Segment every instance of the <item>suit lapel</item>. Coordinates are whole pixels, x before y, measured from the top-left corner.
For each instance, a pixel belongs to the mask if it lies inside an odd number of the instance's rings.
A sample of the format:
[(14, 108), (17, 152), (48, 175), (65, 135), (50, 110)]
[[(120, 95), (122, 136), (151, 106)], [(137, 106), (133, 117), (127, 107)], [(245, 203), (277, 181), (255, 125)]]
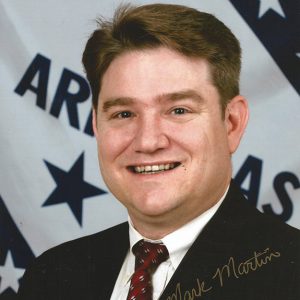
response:
[(217, 278), (213, 279), (213, 275), (215, 274), (218, 267), (224, 264), (224, 260), (231, 256), (234, 252), (235, 246), (243, 229), (245, 217), (243, 219), (244, 209), (244, 199), (239, 190), (232, 183), (226, 197), (217, 212), (203, 230), (185, 256), (169, 282), (160, 299), (195, 299), (187, 294), (193, 294), (198, 296), (211, 293), (215, 286)]

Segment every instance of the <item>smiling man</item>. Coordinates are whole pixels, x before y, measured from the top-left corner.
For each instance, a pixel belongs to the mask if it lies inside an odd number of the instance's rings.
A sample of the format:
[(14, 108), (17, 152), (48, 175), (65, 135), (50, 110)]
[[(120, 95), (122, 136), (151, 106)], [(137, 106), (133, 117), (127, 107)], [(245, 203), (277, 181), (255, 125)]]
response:
[(237, 96), (228, 104), (224, 117), (222, 117), (219, 94), (210, 77), (210, 68), (208, 62), (203, 59), (186, 57), (165, 47), (161, 46), (154, 49), (134, 50), (122, 54), (111, 63), (103, 77), (98, 106), (94, 113), (94, 131), (98, 142), (100, 166), (104, 180), (114, 194), (127, 208), (134, 227), (144, 236), (154, 239), (160, 239), (184, 225), (210, 208), (220, 200), (229, 185), (231, 177), (231, 166), (230, 157), (237, 147), (247, 121), (247, 106), (243, 97)]
[(103, 178), (111, 192), (128, 209), (129, 221), (103, 232), (66, 243), (44, 253), (25, 274), (19, 293), (20, 299), (188, 299), (299, 299), (299, 262), (300, 238), (297, 230), (269, 217), (263, 215), (249, 205), (232, 181), (231, 155), (236, 151), (248, 121), (248, 107), (245, 98), (239, 94), (240, 50), (238, 41), (227, 27), (213, 16), (184, 6), (155, 4), (138, 7), (125, 6), (118, 9), (112, 22), (101, 20), (98, 28), (89, 39), (83, 55), (83, 61), (92, 90), (93, 98), (93, 128), (97, 141), (100, 167)]

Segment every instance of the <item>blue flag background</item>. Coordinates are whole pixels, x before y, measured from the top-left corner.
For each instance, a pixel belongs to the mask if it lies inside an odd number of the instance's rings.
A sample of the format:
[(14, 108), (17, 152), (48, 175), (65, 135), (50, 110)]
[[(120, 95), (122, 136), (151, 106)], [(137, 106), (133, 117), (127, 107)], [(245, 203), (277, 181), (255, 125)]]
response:
[[(0, 175), (0, 300), (13, 299), (25, 268), (33, 258), (49, 248), (65, 241), (101, 230), (126, 220), (126, 211), (113, 197), (105, 185), (99, 173), (96, 146), (91, 127), (91, 95), (81, 64), (81, 55), (87, 39), (96, 26), (95, 18), (100, 15), (110, 17), (121, 1), (71, 0), (36, 1), (0, 0), (0, 11), (1, 108), (0, 129), (1, 138)], [(159, 1), (163, 3), (185, 4), (214, 14), (227, 24), (240, 40), (243, 51), (243, 65), (240, 89), (249, 101), (251, 115), (249, 125), (239, 150), (233, 158), (235, 180), (241, 187), (250, 202), (265, 213), (274, 215), (293, 226), (300, 228), (300, 143), (298, 139), (300, 124), (300, 19), (300, 1), (296, 0), (192, 0), (186, 1)], [(153, 3), (153, 1), (131, 1), (138, 4)]]

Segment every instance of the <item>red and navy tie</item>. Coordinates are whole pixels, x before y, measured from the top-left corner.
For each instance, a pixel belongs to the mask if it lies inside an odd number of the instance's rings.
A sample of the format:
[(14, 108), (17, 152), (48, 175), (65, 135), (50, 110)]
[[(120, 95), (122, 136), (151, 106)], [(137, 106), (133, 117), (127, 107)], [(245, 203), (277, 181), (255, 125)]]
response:
[(168, 259), (169, 255), (167, 248), (163, 244), (159, 244), (147, 242), (142, 239), (133, 246), (132, 251), (136, 258), (135, 263), (135, 272), (132, 277), (128, 295), (127, 300), (152, 300), (153, 289), (152, 284), (152, 276), (159, 264)]

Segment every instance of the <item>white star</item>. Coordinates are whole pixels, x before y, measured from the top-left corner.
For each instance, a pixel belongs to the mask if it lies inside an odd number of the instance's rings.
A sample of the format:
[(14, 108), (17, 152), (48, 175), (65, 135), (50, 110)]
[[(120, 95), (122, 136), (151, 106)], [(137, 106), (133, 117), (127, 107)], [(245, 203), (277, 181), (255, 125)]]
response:
[(275, 12), (285, 18), (286, 17), (281, 6), (279, 2), (279, 0), (260, 0), (260, 2), (259, 13), (258, 18), (260, 18), (270, 9), (274, 10)]
[(10, 287), (16, 292), (17, 292), (19, 285), (18, 280), (23, 274), (25, 270), (20, 268), (15, 268), (13, 260), (10, 251), (8, 251), (6, 258), (6, 260), (4, 266), (0, 266), (0, 279), (1, 277), (0, 286), (0, 294), (5, 291), (8, 287)]
[(296, 56), (299, 58), (300, 58), (300, 52), (295, 54), (297, 55)]

